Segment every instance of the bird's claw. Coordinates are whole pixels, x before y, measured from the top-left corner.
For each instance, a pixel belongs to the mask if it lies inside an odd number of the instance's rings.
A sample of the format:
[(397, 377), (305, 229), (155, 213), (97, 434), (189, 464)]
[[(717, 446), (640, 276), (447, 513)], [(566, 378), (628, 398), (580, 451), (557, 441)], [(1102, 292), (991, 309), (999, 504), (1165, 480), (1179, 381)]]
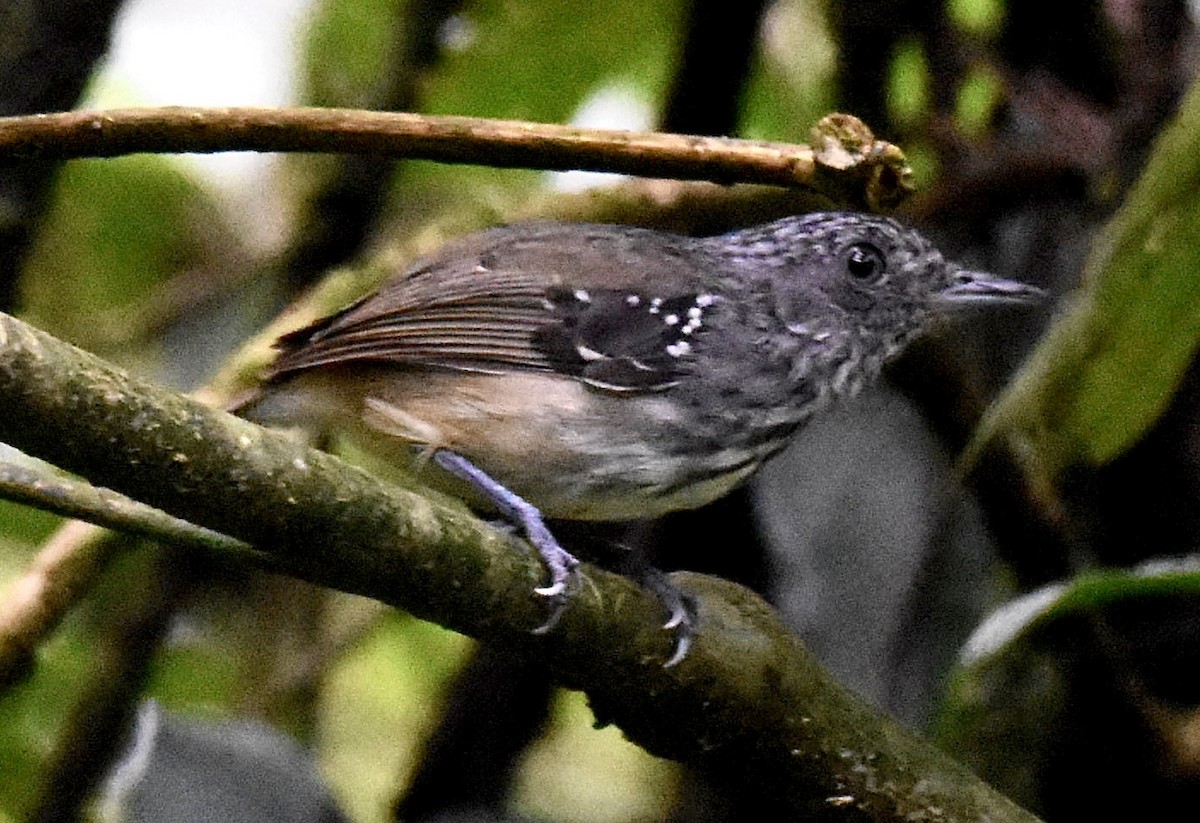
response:
[(662, 628), (669, 631), (681, 627), (686, 623), (690, 625), (690, 616), (687, 609), (683, 604), (681, 599), (679, 607), (672, 610), (668, 619), (663, 625)]
[(536, 594), (548, 598), (556, 598), (562, 596), (566, 591), (567, 587), (564, 581), (559, 580), (547, 586), (535, 587), (533, 591)]
[(675, 647), (671, 656), (664, 664), (664, 668), (670, 668), (676, 665), (686, 657), (692, 645), (697, 621), (695, 600), (671, 581), (667, 575), (652, 567), (648, 567), (642, 571), (642, 581), (655, 595), (659, 601), (668, 610), (668, 618), (662, 625), (663, 630), (675, 632)]
[(683, 660), (689, 652), (692, 645), (696, 629), (695, 604), (688, 595), (681, 593), (680, 608), (677, 612), (673, 610), (667, 622), (663, 624), (664, 630), (675, 632), (675, 648), (670, 658), (663, 664), (663, 668), (671, 668)]
[(545, 546), (540, 541), (535, 543), (535, 547), (550, 572), (551, 580), (549, 585), (534, 588), (534, 593), (550, 600), (551, 614), (544, 623), (532, 632), (536, 635), (545, 635), (556, 626), (578, 587), (578, 560), (554, 541)]
[(547, 634), (556, 627), (569, 602), (569, 598), (561, 597), (555, 602), (551, 604), (551, 612), (546, 621), (536, 628), (532, 630), (531, 634), (538, 636), (542, 636)]
[(675, 649), (672, 655), (663, 665), (663, 669), (668, 669), (673, 667), (685, 659), (691, 648), (693, 636), (690, 627), (688, 630), (677, 633)]

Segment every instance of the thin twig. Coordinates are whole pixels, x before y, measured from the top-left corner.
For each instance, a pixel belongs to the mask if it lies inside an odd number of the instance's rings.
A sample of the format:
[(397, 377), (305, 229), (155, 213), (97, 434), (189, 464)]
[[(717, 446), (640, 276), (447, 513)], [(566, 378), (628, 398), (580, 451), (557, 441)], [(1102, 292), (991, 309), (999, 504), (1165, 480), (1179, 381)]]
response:
[(243, 151), (357, 153), (493, 166), (564, 170), (588, 170), (725, 183), (743, 182), (815, 188), (854, 205), (887, 209), (910, 193), (909, 171), (902, 152), (890, 143), (878, 141), (866, 126), (850, 115), (829, 115), (815, 126), (811, 138), (813, 146), (762, 141), (597, 129), (517, 121), (340, 109), (300, 108), (279, 109), (166, 107), (48, 114), (0, 119), (0, 158), (19, 159), (106, 157), (144, 152), (210, 152)]
[(0, 461), (0, 497), (47, 511), (126, 533), (196, 548), (228, 552), (250, 549), (247, 544), (211, 530), (199, 527), (118, 493), (63, 475), (53, 474), (34, 465), (24, 466)]
[(80, 596), (90, 590), (93, 579), (123, 543), (113, 539), (101, 539), (104, 533), (92, 525), (72, 520), (58, 530), (43, 546), (33, 561), (16, 581), (6, 588), (0, 602), (0, 689), (4, 689), (24, 678), (32, 666), (35, 653), (43, 639), (58, 623)]

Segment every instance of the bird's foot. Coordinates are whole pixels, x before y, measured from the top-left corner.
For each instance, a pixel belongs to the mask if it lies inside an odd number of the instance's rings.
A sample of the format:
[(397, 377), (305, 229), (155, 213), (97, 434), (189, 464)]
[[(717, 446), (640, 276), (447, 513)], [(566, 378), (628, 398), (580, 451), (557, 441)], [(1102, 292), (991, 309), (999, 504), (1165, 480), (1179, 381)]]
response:
[(668, 612), (668, 618), (661, 628), (675, 633), (675, 647), (671, 656), (664, 664), (664, 668), (671, 668), (683, 660), (690, 650), (695, 636), (697, 621), (696, 601), (693, 597), (673, 583), (667, 574), (652, 566), (646, 565), (640, 570), (639, 577), (640, 582), (653, 593)]
[(542, 635), (553, 629), (578, 588), (578, 559), (562, 547), (546, 525), (539, 509), (512, 491), (461, 455), (444, 449), (433, 452), (433, 461), (453, 475), (468, 482), (487, 497), (507, 519), (522, 531), (549, 571), (550, 579), (548, 585), (536, 587), (533, 592), (548, 599), (551, 609), (550, 617), (532, 633)]

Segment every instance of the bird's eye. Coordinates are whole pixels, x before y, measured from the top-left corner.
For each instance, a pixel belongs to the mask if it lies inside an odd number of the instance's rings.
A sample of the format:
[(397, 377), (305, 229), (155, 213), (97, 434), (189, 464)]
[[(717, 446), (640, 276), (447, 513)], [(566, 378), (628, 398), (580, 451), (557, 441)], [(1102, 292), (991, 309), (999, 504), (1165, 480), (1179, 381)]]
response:
[(886, 263), (882, 252), (874, 245), (861, 241), (850, 246), (845, 253), (846, 272), (854, 279), (865, 282), (875, 282), (881, 279), (886, 271)]

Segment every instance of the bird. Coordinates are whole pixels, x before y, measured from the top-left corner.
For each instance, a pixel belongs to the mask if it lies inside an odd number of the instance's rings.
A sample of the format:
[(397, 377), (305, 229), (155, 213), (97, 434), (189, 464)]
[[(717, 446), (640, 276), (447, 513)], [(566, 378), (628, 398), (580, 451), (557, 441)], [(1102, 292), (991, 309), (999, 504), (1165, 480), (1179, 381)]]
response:
[(763, 463), (781, 451), (813, 416), (856, 394), (943, 311), (966, 306), (1031, 303), (1045, 295), (1033, 286), (951, 263), (923, 234), (884, 215), (832, 211), (796, 215), (702, 239), (625, 225), (554, 222), (518, 223), (458, 238), (395, 275), (374, 292), (332, 315), (280, 338), (263, 383), (238, 411), (258, 422), (344, 432), (379, 458), (405, 466), (422, 480), (484, 510), (498, 512), (523, 531), (547, 567), (550, 582), (534, 590), (557, 604), (547, 630), (568, 600), (579, 561), (552, 534), (545, 519), (608, 521), (644, 520), (713, 502), (748, 480)]

